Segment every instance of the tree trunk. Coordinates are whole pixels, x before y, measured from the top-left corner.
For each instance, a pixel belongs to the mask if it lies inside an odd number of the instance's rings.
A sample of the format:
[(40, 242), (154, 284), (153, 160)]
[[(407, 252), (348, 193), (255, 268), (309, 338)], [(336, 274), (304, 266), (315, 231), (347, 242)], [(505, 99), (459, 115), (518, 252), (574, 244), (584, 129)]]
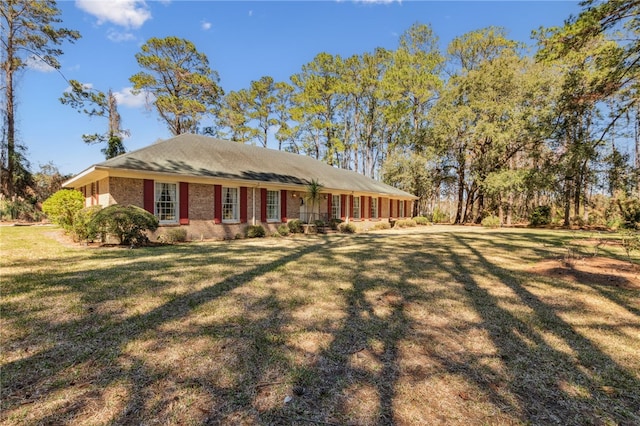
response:
[(564, 210), (564, 219), (563, 226), (570, 226), (570, 220), (571, 198), (571, 187), (570, 183), (571, 179), (567, 178), (565, 179)]
[(454, 224), (460, 224), (462, 219), (462, 211), (464, 199), (464, 191), (465, 187), (464, 182), (464, 169), (461, 169), (458, 174), (458, 198), (457, 202), (456, 213), (454, 221)]
[[(11, 31), (8, 32), (4, 69), (5, 74), (6, 110), (5, 114), (6, 134), (6, 167), (2, 174), (2, 192), (9, 198), (13, 198), (15, 194), (14, 177), (16, 156), (15, 149), (15, 138), (14, 91), (13, 76), (14, 70), (13, 65), (15, 60), (14, 57), (13, 35)], [(9, 13), (7, 19), (11, 19), (13, 14)], [(13, 22), (9, 22), (8, 25), (11, 29)]]
[(507, 205), (506, 225), (511, 227), (512, 223), (512, 215), (514, 208), (514, 192), (509, 190)]

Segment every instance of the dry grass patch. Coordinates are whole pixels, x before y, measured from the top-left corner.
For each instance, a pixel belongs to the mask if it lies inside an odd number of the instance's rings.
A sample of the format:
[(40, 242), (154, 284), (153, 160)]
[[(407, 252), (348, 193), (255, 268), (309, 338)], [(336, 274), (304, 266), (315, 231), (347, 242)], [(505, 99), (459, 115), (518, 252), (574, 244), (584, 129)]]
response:
[[(96, 249), (61, 243), (49, 227), (0, 228), (2, 291), (0, 303), (1, 387), (0, 424), (218, 424), (331, 425), (514, 424), (621, 425), (640, 424), (640, 290), (637, 285), (638, 259), (630, 263), (619, 244), (598, 245), (599, 258), (587, 257), (593, 249), (590, 235), (573, 232), (433, 226), (393, 232), (198, 243), (136, 249)], [(575, 255), (567, 263), (568, 246)]]

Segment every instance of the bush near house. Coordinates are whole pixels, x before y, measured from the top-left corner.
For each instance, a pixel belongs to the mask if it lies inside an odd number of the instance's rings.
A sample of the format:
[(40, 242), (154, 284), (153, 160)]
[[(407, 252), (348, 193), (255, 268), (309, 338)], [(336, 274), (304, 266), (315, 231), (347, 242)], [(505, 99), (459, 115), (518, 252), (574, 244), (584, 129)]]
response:
[(284, 224), (278, 226), (277, 230), (279, 235), (283, 236), (287, 236), (290, 234), (290, 230), (288, 226)]
[(91, 226), (95, 226), (101, 233), (115, 237), (124, 245), (142, 245), (148, 242), (147, 231), (155, 231), (159, 225), (158, 219), (154, 215), (139, 207), (131, 205), (125, 206), (116, 204), (106, 207), (95, 214), (91, 222)]
[(303, 225), (301, 220), (297, 219), (293, 219), (287, 223), (287, 225), (291, 233), (302, 233), (304, 230), (302, 226)]
[(329, 225), (332, 230), (338, 230), (339, 225), (344, 222), (340, 219), (336, 218), (333, 218), (329, 220)]
[(266, 233), (264, 227), (260, 225), (252, 225), (248, 227), (247, 226), (246, 235), (249, 238), (260, 238), (265, 237)]
[(356, 232), (356, 229), (354, 225), (350, 223), (342, 223), (338, 225), (338, 228), (339, 232), (343, 233), (347, 233), (352, 234)]
[(385, 221), (384, 222), (380, 222), (376, 223), (373, 227), (374, 230), (380, 230), (389, 229), (391, 228), (391, 224), (389, 222)]
[(396, 221), (394, 226), (400, 228), (410, 227), (414, 227), (418, 225), (417, 224), (413, 219), (402, 219)]
[(85, 201), (83, 194), (76, 190), (59, 190), (46, 200), (43, 203), (42, 207), (43, 211), (52, 222), (60, 226), (67, 232), (72, 231), (75, 214), (83, 209)]
[(76, 212), (70, 231), (75, 242), (88, 241), (93, 241), (100, 235), (100, 231), (97, 227), (93, 219), (98, 212), (102, 210), (102, 206), (98, 205), (84, 208)]
[(170, 228), (158, 237), (158, 240), (165, 243), (171, 244), (179, 242), (185, 242), (187, 239), (187, 230), (183, 228)]

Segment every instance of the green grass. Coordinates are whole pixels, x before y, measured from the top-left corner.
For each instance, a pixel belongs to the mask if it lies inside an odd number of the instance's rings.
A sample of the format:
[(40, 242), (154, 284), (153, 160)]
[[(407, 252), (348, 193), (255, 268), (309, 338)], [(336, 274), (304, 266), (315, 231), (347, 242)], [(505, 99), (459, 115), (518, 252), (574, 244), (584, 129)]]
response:
[[(576, 262), (594, 252), (593, 238), (589, 233), (520, 229), (499, 229), (435, 226), (352, 235), (320, 235), (187, 244), (136, 249), (83, 247), (60, 244), (52, 227), (0, 227), (1, 268), (0, 331), (0, 424), (193, 424), (332, 424), (341, 425), (418, 424), (639, 424), (640, 418), (640, 289), (633, 282), (613, 281), (611, 269), (589, 277), (532, 273), (546, 259)], [(598, 255), (629, 261), (613, 235), (608, 244), (599, 243)], [(638, 269), (637, 252), (631, 260)]]

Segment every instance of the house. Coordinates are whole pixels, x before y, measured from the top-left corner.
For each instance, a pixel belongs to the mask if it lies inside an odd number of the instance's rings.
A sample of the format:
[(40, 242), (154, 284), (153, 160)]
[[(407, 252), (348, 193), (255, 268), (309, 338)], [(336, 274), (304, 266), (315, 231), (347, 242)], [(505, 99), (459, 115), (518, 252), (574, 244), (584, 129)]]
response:
[[(333, 167), (306, 156), (216, 139), (199, 135), (183, 134), (93, 165), (64, 183), (63, 187), (77, 189), (85, 195), (86, 206), (119, 204), (140, 206), (158, 216), (161, 227), (157, 232), (162, 233), (163, 227), (185, 227), (189, 239), (231, 238), (238, 234), (243, 234), (248, 225), (263, 225), (268, 233), (276, 232), (278, 226), (292, 219), (324, 219), (338, 218), (354, 224), (357, 228), (364, 229), (374, 226), (377, 222), (410, 217), (415, 196), (354, 172)], [(306, 186), (314, 178), (324, 187), (318, 204), (314, 207), (306, 198)]]

